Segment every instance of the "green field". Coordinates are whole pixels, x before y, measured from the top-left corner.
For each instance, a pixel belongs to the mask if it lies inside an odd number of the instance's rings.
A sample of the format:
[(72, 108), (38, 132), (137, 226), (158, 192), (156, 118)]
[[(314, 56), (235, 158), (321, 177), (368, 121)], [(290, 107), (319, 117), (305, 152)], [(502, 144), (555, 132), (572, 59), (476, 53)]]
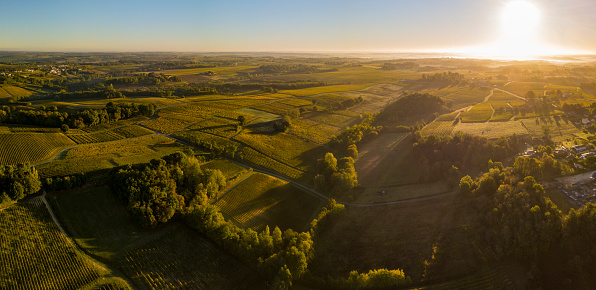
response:
[(51, 157), (63, 148), (75, 145), (76, 144), (61, 133), (0, 133), (0, 165), (5, 165), (21, 163), (34, 163), (42, 161)]
[(7, 289), (73, 289), (80, 288), (99, 278), (101, 274), (99, 267), (95, 265), (80, 253), (72, 243), (59, 229), (54, 223), (43, 202), (38, 198), (27, 202), (22, 202), (0, 211), (0, 239), (2, 247), (0, 247), (0, 288)]
[(261, 230), (267, 225), (271, 228), (277, 226), (284, 230), (290, 228), (301, 232), (310, 222), (314, 214), (319, 210), (322, 205), (322, 200), (296, 187), (285, 181), (260, 173), (254, 173), (253, 175), (229, 191), (220, 199), (215, 203), (226, 215), (243, 227)]

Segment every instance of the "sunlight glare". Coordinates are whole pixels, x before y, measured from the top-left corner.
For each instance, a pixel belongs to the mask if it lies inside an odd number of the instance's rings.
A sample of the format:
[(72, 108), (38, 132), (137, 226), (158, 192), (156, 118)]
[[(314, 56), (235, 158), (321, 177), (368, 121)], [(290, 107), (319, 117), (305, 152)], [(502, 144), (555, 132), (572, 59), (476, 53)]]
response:
[(503, 10), (501, 15), (502, 31), (503, 35), (508, 38), (520, 41), (527, 37), (533, 37), (537, 33), (537, 29), (540, 23), (540, 12), (534, 4), (526, 1), (515, 1), (507, 4)]

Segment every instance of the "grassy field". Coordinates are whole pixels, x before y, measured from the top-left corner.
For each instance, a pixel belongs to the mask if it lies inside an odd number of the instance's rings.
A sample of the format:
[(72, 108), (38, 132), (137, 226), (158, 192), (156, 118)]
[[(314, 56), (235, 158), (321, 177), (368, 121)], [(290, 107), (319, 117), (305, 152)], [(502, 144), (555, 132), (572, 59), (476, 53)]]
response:
[(366, 143), (358, 149), (359, 157), (355, 164), (359, 183), (363, 189), (353, 191), (348, 198), (355, 203), (375, 203), (411, 199), (444, 193), (451, 189), (442, 181), (429, 183), (424, 183), (424, 177), (420, 165), (420, 161), (413, 148), (413, 137), (407, 133), (384, 133), (374, 140)]
[(322, 200), (296, 187), (285, 181), (260, 173), (254, 173), (253, 175), (229, 191), (220, 199), (215, 203), (226, 215), (243, 227), (261, 230), (267, 225), (271, 228), (278, 226), (283, 230), (290, 228), (301, 232), (310, 222), (313, 215), (322, 207)]
[(42, 177), (68, 175), (76, 173), (84, 173), (103, 169), (107, 169), (122, 165), (148, 162), (152, 159), (165, 156), (178, 151), (182, 151), (189, 148), (165, 136), (153, 135), (136, 139), (126, 140), (101, 144), (86, 145), (74, 148), (70, 150), (55, 161), (37, 166)]
[[(346, 214), (327, 227), (316, 239), (317, 253), (309, 268), (314, 274), (322, 276), (347, 277), (350, 271), (367, 272), (372, 269), (386, 268), (391, 269), (401, 269), (416, 282), (424, 279), (425, 272), (433, 275), (435, 279), (457, 275), (477, 269), (473, 261), (468, 260), (471, 245), (462, 232), (457, 207), (458, 200), (456, 196), (445, 196), (438, 198), (421, 201), (390, 205), (367, 207), (347, 207)], [(433, 260), (434, 249), (442, 255)]]
[(144, 245), (125, 253), (126, 264), (124, 271), (140, 289), (263, 289), (265, 285), (263, 280), (256, 271), (248, 267), (203, 236), (184, 226), (180, 226), (169, 230), (168, 234), (150, 241)]
[(76, 144), (61, 133), (0, 133), (0, 165), (5, 165), (21, 163), (34, 163), (42, 161), (51, 157), (61, 149), (66, 147), (75, 145)]
[[(276, 120), (280, 118), (280, 116), (276, 114), (272, 114), (268, 112), (262, 110), (250, 108), (242, 108), (236, 111), (240, 113), (249, 116), (254, 116), (259, 119), (257, 120), (260, 122), (267, 122)], [(250, 120), (252, 118), (246, 117)]]
[(458, 111), (456, 111), (454, 112), (442, 115), (436, 118), (436, 121), (451, 121), (455, 120), (455, 118), (461, 113)]
[(504, 136), (509, 136), (514, 134), (521, 135), (525, 135), (529, 133), (525, 128), (520, 121), (514, 120), (515, 121), (501, 122), (495, 122), (473, 123), (458, 123), (453, 130), (453, 132), (461, 131), (462, 132), (468, 134), (486, 137), (490, 139), (497, 138)]
[(481, 103), (476, 105), (469, 110), (461, 113), (461, 122), (465, 123), (484, 122), (489, 120), (493, 114), (493, 110), (489, 103)]
[(535, 118), (524, 119), (520, 121), (531, 135), (535, 137), (542, 137), (544, 134), (544, 127), (547, 127), (550, 135), (553, 141), (558, 142), (562, 142), (568, 140), (572, 140), (576, 137), (582, 134), (582, 129), (577, 127), (571, 121), (564, 119), (556, 119), (552, 117), (537, 117)]
[(125, 208), (106, 185), (72, 190), (50, 195), (49, 200), (66, 229), (79, 245), (92, 254), (105, 259), (113, 260), (140, 241), (148, 237), (151, 233), (143, 230), (135, 224)]
[(101, 274), (100, 270), (78, 251), (68, 238), (61, 233), (53, 221), (41, 199), (37, 199), (26, 202), (22, 202), (0, 211), (0, 239), (2, 247), (0, 247), (0, 288), (7, 289), (74, 289), (83, 287), (98, 278)]

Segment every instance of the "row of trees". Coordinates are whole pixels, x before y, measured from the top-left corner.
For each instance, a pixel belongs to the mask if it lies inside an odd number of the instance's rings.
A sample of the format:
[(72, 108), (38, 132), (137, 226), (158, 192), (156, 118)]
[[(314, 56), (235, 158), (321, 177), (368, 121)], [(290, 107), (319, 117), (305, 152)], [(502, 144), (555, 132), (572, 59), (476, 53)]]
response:
[(427, 74), (423, 74), (421, 78), (421, 81), (426, 82), (432, 82), (445, 83), (455, 85), (463, 85), (467, 84), (466, 79), (465, 81), (465, 76), (466, 75), (455, 72), (442, 72), (444, 73)]
[(70, 115), (66, 112), (35, 110), (28, 110), (8, 111), (0, 110), (0, 123), (7, 123), (53, 127), (59, 128), (66, 124), (66, 129), (71, 128), (79, 128), (112, 122), (137, 116), (150, 116), (154, 114), (156, 109), (155, 104), (118, 103), (110, 102), (102, 109), (86, 109)]
[(68, 176), (49, 177), (42, 180), (42, 185), (43, 189), (49, 192), (61, 190), (67, 190), (78, 187), (84, 185), (87, 179), (86, 175), (82, 173), (78, 173), (80, 174), (76, 174)]

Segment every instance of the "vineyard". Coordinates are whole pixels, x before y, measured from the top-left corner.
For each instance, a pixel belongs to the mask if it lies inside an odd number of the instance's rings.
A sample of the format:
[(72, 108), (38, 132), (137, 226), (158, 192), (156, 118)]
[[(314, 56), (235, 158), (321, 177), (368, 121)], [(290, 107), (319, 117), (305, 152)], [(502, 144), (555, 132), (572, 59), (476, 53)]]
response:
[(3, 86), (2, 88), (8, 93), (13, 96), (18, 98), (22, 98), (27, 97), (33, 94), (33, 92), (19, 87), (13, 86)]
[(259, 289), (264, 286), (257, 272), (249, 268), (221, 249), (203, 236), (186, 227), (177, 227), (175, 231), (153, 240), (141, 247), (126, 253), (126, 265), (123, 270), (139, 288), (146, 289)]
[(237, 126), (238, 122), (216, 117), (213, 117), (199, 122), (188, 129), (192, 130), (198, 130), (216, 135), (227, 138), (237, 133), (236, 124)]
[(62, 148), (75, 145), (72, 141), (60, 133), (0, 133), (0, 165), (4, 165), (22, 163), (34, 163), (49, 158), (56, 153)]
[(427, 136), (432, 134), (438, 136), (450, 136), (454, 128), (453, 123), (453, 121), (434, 121), (425, 126), (421, 131), (422, 136)]
[(312, 215), (320, 206), (321, 200), (304, 192), (285, 181), (260, 173), (255, 173), (247, 179), (232, 189), (219, 200), (215, 203), (225, 214), (232, 218), (242, 226), (256, 230), (261, 230), (267, 225), (271, 228), (278, 226), (282, 229), (291, 228), (298, 231), (302, 230), (304, 226), (308, 224)]
[(115, 129), (113, 132), (118, 134), (124, 137), (125, 138), (133, 138), (153, 134), (153, 132), (152, 131), (137, 125), (130, 125), (132, 126), (127, 126)]
[(200, 118), (189, 117), (181, 115), (167, 114), (163, 114), (160, 112), (160, 118), (150, 120), (142, 123), (143, 126), (162, 133), (167, 134), (181, 130), (201, 120)]
[(41, 199), (37, 198), (28, 202), (18, 204), (0, 211), (0, 239), (2, 246), (0, 250), (0, 288), (7, 289), (74, 289), (79, 288), (97, 279), (100, 275), (98, 271), (90, 262), (85, 260), (68, 238), (64, 236), (53, 222), (51, 217)]
[(91, 144), (78, 147), (71, 149), (63, 156), (55, 161), (37, 166), (40, 175), (44, 177), (53, 176), (60, 176), (111, 168), (120, 165), (142, 163), (147, 162), (154, 158), (166, 156), (177, 151), (182, 151), (187, 147), (167, 137), (158, 135), (151, 135), (131, 140), (124, 140), (107, 144)]
[(489, 103), (482, 103), (476, 105), (469, 110), (461, 113), (461, 122), (466, 123), (480, 122), (484, 122), (490, 119), (493, 114), (493, 110)]
[(338, 133), (338, 128), (328, 125), (322, 124), (306, 119), (296, 119), (292, 121), (292, 125), (289, 129), (288, 134), (296, 136), (302, 139), (308, 140), (315, 143), (320, 144), (324, 144), (330, 141), (332, 137)]
[(113, 131), (104, 131), (100, 132), (87, 134), (68, 134), (67, 136), (77, 144), (85, 144), (98, 143), (107, 142), (125, 139), (125, 136), (120, 135)]
[(243, 161), (258, 167), (266, 168), (285, 176), (289, 177), (291, 179), (303, 182), (306, 184), (310, 185), (314, 177), (310, 174), (289, 166), (271, 158), (270, 157), (255, 150), (249, 147), (243, 147), (240, 151)]
[(225, 159), (216, 159), (200, 165), (202, 169), (216, 169), (221, 171), (225, 175), (228, 180), (233, 179), (242, 175), (247, 172), (247, 168)]
[(284, 162), (303, 171), (307, 171), (314, 162), (306, 156), (308, 154), (312, 156), (313, 152), (319, 153), (318, 156), (324, 155), (324, 148), (322, 148), (316, 144), (286, 133), (268, 134), (257, 134), (248, 132), (245, 130), (240, 134), (236, 135), (233, 139), (248, 144), (255, 149), (270, 157)]
[(335, 113), (325, 112), (313, 112), (315, 113), (310, 113), (305, 117), (313, 121), (343, 129), (345, 127), (350, 125), (355, 119), (355, 117)]

